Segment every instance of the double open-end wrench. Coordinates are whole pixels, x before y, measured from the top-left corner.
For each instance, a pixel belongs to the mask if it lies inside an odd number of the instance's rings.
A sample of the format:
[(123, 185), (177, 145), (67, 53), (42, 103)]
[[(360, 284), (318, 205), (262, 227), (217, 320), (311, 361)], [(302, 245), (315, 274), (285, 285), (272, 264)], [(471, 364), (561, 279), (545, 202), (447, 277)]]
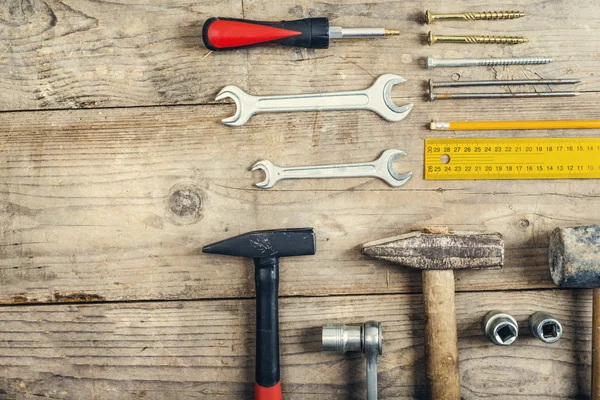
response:
[(226, 86), (217, 95), (216, 100), (231, 98), (237, 106), (236, 115), (222, 120), (225, 125), (232, 126), (243, 126), (254, 114), (269, 112), (320, 111), (325, 110), (372, 110), (388, 121), (395, 122), (404, 119), (413, 108), (413, 104), (409, 104), (399, 107), (391, 100), (391, 90), (394, 85), (404, 82), (406, 80), (400, 76), (392, 74), (382, 74), (369, 89), (343, 92), (269, 96), (260, 97), (247, 94), (237, 86)]
[(394, 149), (388, 149), (382, 153), (380, 157), (375, 161), (364, 163), (313, 166), (291, 167), (280, 167), (267, 160), (259, 161), (252, 167), (252, 171), (260, 169), (266, 174), (266, 180), (256, 184), (257, 187), (265, 189), (273, 187), (279, 180), (288, 179), (340, 178), (349, 177), (375, 177), (383, 180), (391, 186), (396, 187), (404, 185), (412, 176), (412, 172), (401, 174), (396, 173), (393, 166), (394, 161), (397, 157), (407, 155), (402, 151)]

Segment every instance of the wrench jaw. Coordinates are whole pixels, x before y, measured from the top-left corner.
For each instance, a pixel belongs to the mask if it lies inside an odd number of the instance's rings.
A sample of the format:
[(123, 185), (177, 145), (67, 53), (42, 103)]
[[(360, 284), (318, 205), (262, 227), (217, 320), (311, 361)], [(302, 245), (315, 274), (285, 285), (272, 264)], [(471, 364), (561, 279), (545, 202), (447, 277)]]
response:
[(371, 110), (379, 114), (383, 118), (391, 122), (397, 122), (403, 120), (411, 112), (414, 105), (412, 103), (402, 106), (397, 106), (393, 101), (391, 97), (391, 89), (396, 85), (405, 82), (404, 78), (398, 75), (392, 74), (382, 74), (376, 81), (369, 90), (373, 92), (373, 99), (378, 101), (373, 103)]
[(258, 162), (252, 166), (251, 171), (260, 170), (265, 173), (265, 178), (262, 182), (256, 183), (256, 186), (262, 189), (267, 189), (272, 187), (276, 184), (279, 179), (279, 175), (277, 171), (281, 168), (276, 166), (268, 160), (263, 160)]
[(394, 168), (394, 162), (397, 158), (402, 156), (406, 156), (406, 153), (404, 151), (393, 149), (385, 150), (377, 161), (385, 164), (385, 169), (388, 173), (384, 176), (380, 176), (380, 178), (393, 187), (398, 187), (402, 186), (412, 178), (412, 172), (408, 172), (401, 174), (397, 173)]
[(226, 86), (220, 91), (215, 99), (217, 101), (228, 98), (233, 100), (236, 106), (236, 112), (233, 116), (220, 120), (224, 125), (231, 126), (243, 126), (255, 113), (248, 111), (256, 108), (251, 106), (254, 96), (249, 95), (239, 88), (235, 86)]

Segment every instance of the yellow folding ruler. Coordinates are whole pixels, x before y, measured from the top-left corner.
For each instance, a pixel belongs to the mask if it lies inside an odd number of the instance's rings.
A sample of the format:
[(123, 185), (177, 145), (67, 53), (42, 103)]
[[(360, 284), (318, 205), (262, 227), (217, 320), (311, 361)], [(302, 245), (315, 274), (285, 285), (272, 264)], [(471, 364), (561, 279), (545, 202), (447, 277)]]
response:
[(600, 138), (483, 138), (443, 139), (431, 138), (425, 140), (425, 180), (491, 180), (514, 179), (539, 179), (600, 178)]

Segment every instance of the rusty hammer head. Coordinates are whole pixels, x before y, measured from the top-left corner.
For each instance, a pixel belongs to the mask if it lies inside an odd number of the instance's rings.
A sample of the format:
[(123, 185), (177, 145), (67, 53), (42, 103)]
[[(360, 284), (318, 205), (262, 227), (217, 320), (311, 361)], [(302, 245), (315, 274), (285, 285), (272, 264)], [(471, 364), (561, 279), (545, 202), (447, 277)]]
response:
[(591, 225), (562, 228), (556, 228), (552, 233), (550, 238), (549, 255), (550, 270), (553, 281), (560, 287), (575, 288), (600, 288), (600, 225)]
[(434, 230), (428, 229), (423, 232), (412, 232), (394, 237), (371, 242), (363, 245), (362, 253), (371, 257), (389, 261), (395, 264), (417, 269), (426, 270), (482, 269), (491, 268), (502, 268), (504, 261), (504, 249), (502, 237), (499, 233), (451, 232), (447, 230)]

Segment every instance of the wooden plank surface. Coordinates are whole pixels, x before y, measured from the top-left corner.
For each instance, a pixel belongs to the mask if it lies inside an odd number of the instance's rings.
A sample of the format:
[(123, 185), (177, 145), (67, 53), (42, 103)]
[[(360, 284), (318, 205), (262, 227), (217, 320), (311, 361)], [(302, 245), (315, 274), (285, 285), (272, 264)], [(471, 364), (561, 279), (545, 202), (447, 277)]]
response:
[[(517, 21), (420, 24), (422, 11), (460, 11), (441, 2), (330, 0), (326, 2), (245, 0), (203, 1), (7, 0), (0, 5), (0, 399), (238, 399), (251, 397), (254, 366), (254, 326), (253, 273), (250, 261), (201, 254), (202, 245), (254, 229), (314, 226), (318, 236), (316, 256), (282, 260), (281, 278), (282, 359), (286, 399), (364, 399), (364, 358), (359, 354), (340, 356), (320, 353), (320, 325), (332, 322), (383, 321), (385, 333), (384, 355), (380, 358), (380, 397), (384, 399), (426, 399), (420, 274), (360, 256), (360, 244), (428, 225), (448, 225), (453, 229), (499, 231), (506, 241), (506, 267), (499, 271), (460, 271), (456, 276), (460, 356), (464, 398), (538, 399), (589, 398), (590, 293), (553, 290), (547, 266), (548, 233), (557, 226), (599, 222), (600, 184), (596, 181), (427, 182), (423, 180), (423, 141), (426, 137), (529, 136), (597, 136), (597, 131), (434, 133), (425, 129), (429, 120), (600, 119), (599, 95), (600, 9), (595, 2), (542, 1), (493, 3), (496, 9), (521, 9), (530, 15)], [(201, 44), (201, 24), (212, 15), (274, 20), (324, 16), (341, 26), (383, 26), (402, 30), (399, 38), (334, 42), (328, 50), (268, 48), (210, 54)], [(415, 110), (401, 123), (387, 123), (370, 111), (255, 115), (243, 128), (227, 128), (218, 121), (235, 113), (231, 102), (214, 102), (215, 94), (226, 84), (238, 85), (252, 95), (366, 89), (380, 73), (399, 73), (408, 80), (391, 92), (397, 104), (415, 103)], [(414, 171), (413, 180), (396, 190), (375, 179), (355, 179), (282, 182), (267, 192), (253, 186), (262, 175), (248, 170), (253, 163), (264, 158), (285, 166), (374, 160), (386, 148), (400, 148), (409, 154), (396, 164), (398, 171)], [(569, 99), (444, 102), (425, 101), (425, 81), (430, 78), (444, 80), (547, 78), (580, 78), (581, 97)], [(556, 61), (544, 66), (424, 70), (423, 57), (550, 56)], [(490, 345), (479, 332), (480, 317), (494, 307), (512, 313), (521, 323), (522, 338), (510, 349)], [(423, 37), (430, 29), (439, 34), (511, 34), (530, 37), (530, 43), (516, 46), (423, 45)], [(543, 345), (525, 332), (526, 317), (535, 310), (551, 311), (564, 324), (566, 336), (554, 346)], [(483, 10), (491, 6), (470, 0), (461, 2), (459, 9)]]
[[(420, 1), (380, 1), (334, 0), (314, 3), (306, 0), (266, 1), (201, 1), (177, 0), (168, 2), (125, 0), (117, 2), (100, 0), (34, 1), (7, 0), (0, 4), (0, 110), (132, 106), (211, 102), (219, 88), (228, 84), (236, 84), (258, 93), (287, 93), (290, 89), (317, 90), (351, 89), (369, 82), (371, 78), (385, 72), (399, 72), (409, 80), (406, 90), (417, 93), (421, 88), (420, 79), (426, 76), (445, 76), (457, 72), (464, 78), (487, 76), (572, 76), (586, 78), (583, 90), (597, 90), (598, 74), (594, 74), (600, 43), (600, 24), (590, 0), (572, 8), (565, 2), (530, 1), (525, 4), (513, 0), (493, 4), (498, 9), (524, 9), (529, 15), (525, 20), (494, 22), (446, 22), (426, 27), (419, 22), (426, 7), (444, 11), (442, 4)], [(206, 55), (201, 36), (201, 24), (210, 16), (244, 17), (262, 20), (294, 19), (312, 16), (327, 16), (336, 26), (384, 26), (401, 30), (401, 37), (384, 40), (359, 40), (333, 44), (328, 50), (274, 48)], [(553, 56), (557, 61), (549, 66), (510, 69), (447, 71), (431, 74), (421, 69), (422, 58), (429, 53), (438, 56)], [(530, 43), (517, 46), (423, 46), (423, 39), (430, 28), (439, 33), (453, 34), (478, 33), (523, 35), (531, 39)], [(491, 6), (470, 0), (460, 3), (464, 9), (479, 9)]]
[[(40, 398), (75, 399), (85, 393), (94, 399), (246, 399), (252, 397), (254, 365), (254, 302), (250, 300), (116, 304), (3, 307), (0, 316), (0, 365), (3, 372), (0, 382), (5, 398), (34, 399)], [(554, 291), (463, 293), (456, 297), (463, 399), (547, 399), (584, 398), (589, 395), (591, 300), (589, 291)], [(378, 295), (322, 298), (290, 298), (281, 300), (282, 381), (285, 399), (365, 399), (365, 355), (351, 353), (340, 355), (321, 352), (320, 326), (329, 323), (361, 323), (369, 319), (382, 321), (384, 335), (383, 354), (379, 359), (379, 396), (383, 399), (426, 399), (423, 340), (424, 328), (420, 295)], [(481, 317), (495, 307), (510, 313), (520, 322), (520, 336), (512, 347), (494, 346), (482, 336), (480, 328)], [(560, 342), (546, 346), (527, 332), (526, 320), (536, 310), (550, 311), (562, 324), (565, 332)]]
[[(253, 274), (250, 261), (200, 253), (203, 245), (254, 229), (314, 226), (318, 236), (317, 256), (282, 260), (281, 295), (314, 295), (419, 292), (421, 275), (363, 257), (357, 249), (366, 242), (432, 224), (448, 224), (455, 229), (500, 231), (507, 245), (505, 270), (480, 272), (458, 272), (457, 290), (487, 290), (552, 287), (547, 266), (547, 234), (556, 226), (597, 222), (600, 186), (597, 180), (496, 182), (492, 181), (439, 182), (422, 180), (424, 134), (420, 124), (427, 119), (427, 107), (417, 107), (409, 119), (399, 124), (386, 123), (370, 112), (305, 114), (257, 117), (241, 129), (227, 128), (217, 121), (231, 112), (230, 107), (198, 106), (192, 107), (62, 111), (0, 114), (0, 124), (5, 127), (0, 140), (8, 151), (0, 153), (0, 200), (4, 211), (0, 217), (3, 233), (0, 239), (0, 300), (4, 303), (39, 302), (88, 299), (111, 300), (247, 297), (253, 295)], [(392, 147), (407, 150), (408, 156), (398, 161), (398, 171), (412, 170), (416, 176), (402, 188), (391, 188), (377, 179), (283, 181), (268, 191), (253, 186), (262, 179), (260, 172), (249, 172), (249, 166), (263, 157), (281, 165), (295, 165), (363, 161), (376, 158), (383, 149)], [(596, 94), (589, 94), (577, 106), (600, 118)], [(466, 117), (475, 110), (462, 108), (457, 117)], [(348, 126), (350, 114), (357, 125)], [(531, 131), (518, 136), (540, 134)]]

